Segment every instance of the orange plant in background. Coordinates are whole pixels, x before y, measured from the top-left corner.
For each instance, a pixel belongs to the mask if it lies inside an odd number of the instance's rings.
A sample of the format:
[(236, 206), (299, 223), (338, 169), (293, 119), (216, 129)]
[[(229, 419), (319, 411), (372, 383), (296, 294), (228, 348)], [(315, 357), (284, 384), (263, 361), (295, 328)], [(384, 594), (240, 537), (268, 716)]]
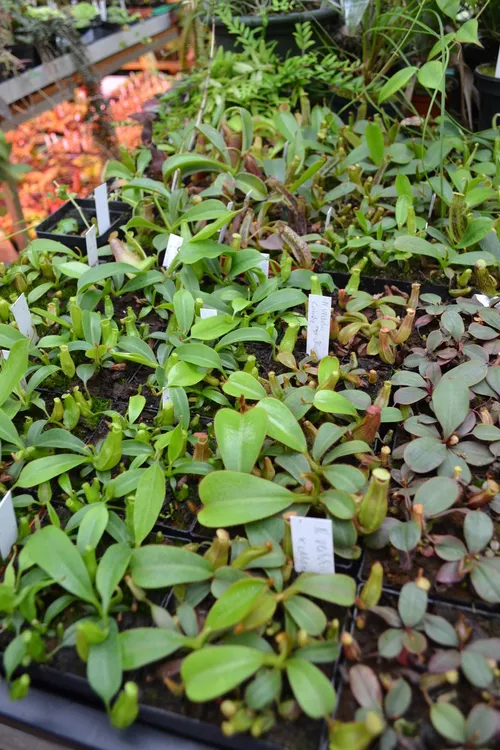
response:
[[(29, 165), (32, 169), (24, 175), (19, 187), (20, 202), (28, 225), (33, 227), (63, 203), (57, 196), (54, 187), (54, 180), (83, 197), (91, 192), (101, 181), (101, 175), (105, 160), (99, 146), (93, 139), (93, 123), (86, 120), (89, 103), (84, 89), (76, 89), (73, 101), (64, 102), (50, 110), (6, 133), (6, 137), (12, 144), (12, 160), (16, 163)], [(141, 110), (143, 102), (167, 90), (170, 84), (168, 76), (157, 73), (146, 71), (129, 77), (126, 83), (114, 91), (109, 101), (109, 114), (112, 121), (120, 124), (116, 126), (115, 131), (118, 143), (132, 151), (139, 147), (142, 126), (133, 120), (127, 120), (128, 116)], [(0, 236), (13, 232), (11, 218), (6, 214), (0, 217)]]

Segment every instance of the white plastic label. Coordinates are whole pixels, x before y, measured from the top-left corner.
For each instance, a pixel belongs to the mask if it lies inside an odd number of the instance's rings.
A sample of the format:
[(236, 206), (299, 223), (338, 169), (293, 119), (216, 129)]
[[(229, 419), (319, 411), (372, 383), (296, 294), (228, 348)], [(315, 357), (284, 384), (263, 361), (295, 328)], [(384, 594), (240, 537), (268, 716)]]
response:
[(110, 221), (107, 187), (107, 183), (103, 183), (94, 189), (94, 196), (96, 208), (99, 235), (103, 234), (109, 229), (111, 224)]
[(306, 351), (309, 355), (314, 353), (318, 361), (329, 354), (329, 347), (331, 308), (332, 302), (331, 297), (311, 294), (310, 293), (308, 307), (308, 321)]
[(38, 340), (32, 320), (31, 314), (24, 294), (23, 292), (13, 304), (12, 303), (11, 309), (19, 330), (21, 333), (35, 342)]
[(90, 229), (85, 233), (86, 247), (87, 251), (88, 263), (90, 267), (96, 266), (98, 262), (97, 235), (97, 229), (95, 225), (92, 225)]
[(169, 389), (168, 387), (165, 387), (162, 392), (161, 400), (161, 404), (163, 408), (164, 407), (168, 404), (167, 403), (171, 402), (171, 398), (170, 394)]
[(107, 13), (106, 0), (99, 0), (99, 10), (101, 21), (106, 21), (107, 19)]
[(18, 527), (13, 505), (11, 491), (8, 491), (0, 502), (0, 558), (5, 560), (8, 556), (17, 539), (18, 533)]
[(326, 231), (329, 227), (331, 222), (331, 218), (333, 211), (333, 207), (329, 207), (327, 211), (325, 225), (324, 230)]
[(495, 77), (499, 79), (500, 79), (500, 45), (499, 47), (497, 61), (496, 66)]
[[(10, 354), (10, 350), (2, 349), (1, 352), (1, 356), (4, 361), (5, 361), (9, 358)], [(21, 384), (23, 388), (27, 388), (27, 383), (26, 378), (23, 377), (21, 380)]]
[(258, 267), (263, 271), (266, 277), (270, 276), (269, 275), (269, 263), (270, 255), (267, 253), (261, 253), (262, 260), (258, 263)]
[(333, 544), (333, 530), (332, 521), (328, 519), (311, 518), (298, 516), (290, 517), (294, 564), (295, 572), (306, 572), (322, 574), (329, 574), (335, 572)]
[[(226, 233), (228, 224), (224, 224), (222, 228), (220, 229), (218, 239), (218, 244), (222, 244), (225, 238)], [(229, 211), (233, 209), (233, 203), (231, 200), (227, 205), (227, 210)]]
[(178, 235), (174, 234), (170, 234), (163, 262), (163, 267), (169, 268), (176, 256), (179, 250), (183, 243), (183, 238)]
[(200, 311), (200, 317), (202, 320), (216, 316), (219, 312), (215, 309), (211, 308), (201, 308)]

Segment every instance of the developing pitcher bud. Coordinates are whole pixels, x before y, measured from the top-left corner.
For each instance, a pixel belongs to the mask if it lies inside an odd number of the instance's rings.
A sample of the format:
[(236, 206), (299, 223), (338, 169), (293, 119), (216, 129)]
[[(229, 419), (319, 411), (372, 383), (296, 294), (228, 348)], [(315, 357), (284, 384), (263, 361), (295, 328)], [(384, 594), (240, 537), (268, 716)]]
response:
[(383, 385), (379, 392), (374, 400), (374, 405), (381, 409), (385, 408), (389, 405), (390, 397), (392, 389), (392, 385), (391, 381), (384, 381)]
[(475, 278), (476, 285), (480, 291), (482, 293), (490, 297), (495, 296), (497, 288), (497, 283), (495, 279), (488, 271), (486, 262), (482, 259), (480, 259), (474, 264)]
[(368, 609), (378, 604), (382, 593), (383, 579), (383, 565), (379, 562), (372, 563), (372, 565), (369, 577), (362, 589), (359, 598), (363, 608)]
[(63, 372), (66, 377), (71, 380), (75, 376), (76, 368), (75, 364), (72, 358), (67, 345), (61, 345), (59, 355), (60, 365)]
[(388, 496), (390, 480), (390, 473), (386, 470), (382, 468), (377, 468), (373, 470), (368, 488), (361, 502), (358, 512), (357, 519), (363, 533), (368, 534), (372, 533), (380, 527), (386, 517), (388, 508)]
[(381, 359), (387, 364), (394, 364), (395, 360), (395, 353), (391, 345), (390, 336), (390, 328), (381, 328), (379, 332), (379, 354)]
[(139, 695), (138, 685), (130, 681), (124, 684), (124, 688), (116, 700), (110, 714), (110, 720), (112, 725), (120, 729), (124, 729), (130, 726), (137, 718), (139, 711), (138, 699)]
[(419, 575), (415, 581), (416, 586), (420, 589), (426, 592), (430, 591), (431, 585), (430, 581), (426, 578), (420, 575)]
[(410, 297), (407, 304), (407, 308), (417, 309), (419, 298), (421, 284), (416, 282), (412, 284)]
[(392, 337), (393, 341), (397, 344), (401, 344), (407, 341), (411, 334), (413, 329), (414, 321), (416, 312), (414, 308), (407, 308), (406, 314), (397, 331)]
[(371, 445), (375, 440), (381, 421), (381, 410), (380, 406), (374, 405), (370, 405), (366, 410), (365, 416), (357, 426), (352, 431), (352, 437), (356, 440), (362, 440)]
[(459, 674), (457, 670), (453, 669), (448, 671), (445, 674), (446, 679), (449, 684), (457, 684), (459, 679)]
[(341, 643), (344, 654), (348, 661), (359, 661), (361, 654), (361, 650), (358, 643), (350, 633), (344, 632), (341, 637)]
[(194, 433), (197, 438), (197, 442), (194, 447), (193, 454), (193, 460), (197, 461), (206, 462), (212, 456), (212, 452), (209, 446), (208, 437), (207, 433)]

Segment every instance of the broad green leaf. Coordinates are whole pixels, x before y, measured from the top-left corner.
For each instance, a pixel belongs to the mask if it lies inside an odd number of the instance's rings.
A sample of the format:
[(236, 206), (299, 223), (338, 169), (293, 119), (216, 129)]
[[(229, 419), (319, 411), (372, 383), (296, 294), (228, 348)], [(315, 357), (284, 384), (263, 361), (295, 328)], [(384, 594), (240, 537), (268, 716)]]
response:
[(109, 512), (105, 503), (98, 502), (93, 504), (87, 511), (78, 529), (77, 542), (77, 549), (82, 555), (88, 545), (95, 549), (99, 543), (107, 526), (109, 517)]
[(470, 221), (459, 243), (456, 247), (459, 248), (468, 248), (484, 239), (490, 232), (493, 226), (493, 219), (486, 217), (478, 217), (470, 220)]
[(231, 374), (227, 381), (223, 384), (222, 388), (225, 393), (239, 399), (242, 395), (245, 399), (252, 400), (259, 400), (265, 398), (267, 394), (264, 388), (256, 378), (248, 373), (241, 371)]
[(146, 398), (140, 394), (133, 395), (129, 399), (128, 412), (128, 418), (130, 423), (134, 423), (138, 418), (142, 412), (146, 404)]
[(176, 363), (168, 373), (167, 380), (168, 386), (187, 387), (195, 385), (201, 381), (206, 375), (208, 371), (204, 368), (200, 368), (185, 361), (181, 361)]
[(447, 451), (446, 447), (440, 440), (429, 437), (422, 437), (411, 441), (406, 447), (404, 453), (404, 459), (407, 465), (414, 471), (418, 473), (427, 473), (438, 467), (445, 459), (447, 455)]
[[(4, 411), (0, 408), (0, 439), (18, 447), (23, 448), (23, 443), (16, 428), (11, 420)], [(27, 486), (33, 486), (33, 483)]]
[(69, 592), (89, 603), (95, 603), (96, 599), (87, 569), (78, 551), (64, 532), (54, 526), (48, 526), (37, 531), (29, 537), (26, 547), (30, 560), (37, 565), (60, 585)]
[(334, 464), (336, 465), (322, 467), (322, 472), (330, 484), (337, 489), (351, 493), (355, 493), (362, 489), (366, 482), (364, 474), (358, 469), (347, 464)]
[(268, 417), (267, 424), (267, 434), (272, 438), (282, 443), (293, 450), (302, 453), (307, 452), (307, 445), (305, 437), (299, 424), (288, 407), (283, 402), (271, 397), (267, 397), (262, 400), (256, 405), (256, 409), (260, 409), (264, 411)]
[(447, 510), (453, 506), (458, 499), (460, 492), (458, 483), (453, 479), (446, 477), (433, 477), (419, 486), (412, 503), (422, 505), (425, 518), (431, 518)]
[(158, 518), (165, 500), (166, 481), (164, 471), (160, 463), (155, 462), (144, 471), (139, 480), (135, 496), (135, 500), (133, 508), (133, 518), (135, 542), (138, 547), (141, 544), (153, 528)]
[(227, 246), (210, 239), (206, 239), (202, 241), (198, 239), (195, 243), (193, 240), (184, 242), (179, 251), (177, 258), (182, 264), (190, 265), (196, 263), (201, 260), (219, 257), (224, 252), (227, 250)]
[(435, 60), (426, 62), (418, 71), (417, 77), (420, 84), (425, 87), (432, 90), (439, 89), (443, 86), (445, 74), (445, 66), (443, 62)]
[(96, 575), (96, 588), (100, 595), (104, 612), (108, 611), (110, 602), (128, 567), (132, 555), (132, 551), (128, 545), (119, 543), (108, 547), (99, 562)]
[(454, 21), (456, 21), (456, 17), (460, 9), (460, 0), (437, 0), (437, 4), (440, 10)]
[(249, 678), (263, 665), (265, 658), (265, 653), (256, 649), (243, 646), (226, 645), (228, 646), (206, 646), (200, 650), (189, 655), (183, 660), (181, 668), (181, 676), (184, 683), (188, 699), (195, 702), (206, 702), (225, 694)]
[(222, 363), (219, 355), (214, 349), (204, 344), (198, 343), (187, 343), (176, 347), (175, 352), (181, 361), (184, 361), (196, 366), (203, 367), (208, 369), (213, 368), (222, 370)]
[(78, 281), (78, 291), (81, 292), (86, 288), (98, 282), (113, 276), (128, 273), (136, 275), (141, 271), (135, 266), (121, 262), (112, 262), (96, 266), (91, 268), (81, 275)]
[(498, 714), (493, 708), (483, 703), (478, 703), (472, 709), (467, 717), (466, 728), (467, 739), (470, 744), (476, 747), (483, 747), (494, 738), (498, 731)]
[(467, 44), (474, 44), (480, 46), (482, 46), (479, 40), (478, 33), (478, 20), (475, 18), (471, 18), (461, 25), (455, 35), (456, 41)]
[(392, 529), (390, 533), (390, 542), (395, 548), (401, 551), (410, 552), (415, 549), (421, 537), (421, 530), (417, 523), (413, 521), (407, 521), (399, 524)]
[(480, 510), (468, 512), (464, 521), (464, 535), (467, 546), (471, 553), (477, 553), (484, 549), (494, 535), (494, 527), (491, 518), (485, 513)]
[(410, 686), (402, 677), (392, 682), (391, 686), (384, 699), (384, 711), (387, 717), (391, 719), (397, 719), (402, 716), (408, 709), (411, 703), (412, 693)]
[(357, 411), (351, 402), (346, 398), (340, 394), (329, 390), (321, 390), (315, 392), (314, 399), (314, 405), (321, 411), (337, 414), (346, 415), (357, 417)]
[(198, 516), (200, 523), (209, 528), (231, 526), (263, 519), (281, 512), (297, 500), (297, 495), (276, 483), (252, 475), (231, 471), (215, 471), (204, 477), (199, 486), (199, 495), (204, 507), (200, 512)]
[(354, 579), (349, 576), (342, 574), (327, 574), (301, 573), (293, 584), (293, 589), (306, 595), (346, 607), (350, 606), (354, 603), (356, 586)]
[(465, 720), (461, 712), (457, 707), (450, 703), (439, 702), (432, 705), (430, 710), (431, 722), (435, 729), (446, 739), (456, 744), (465, 744), (466, 740), (466, 729)]
[(86, 457), (69, 454), (57, 454), (55, 455), (36, 459), (25, 466), (21, 473), (17, 486), (24, 488), (31, 488), (69, 471), (88, 461)]
[(3, 364), (0, 374), (0, 405), (1, 407), (17, 386), (25, 375), (28, 367), (28, 354), (30, 346), (30, 341), (26, 338), (15, 343), (10, 350), (10, 354), (7, 360)]
[(397, 237), (394, 242), (395, 249), (403, 252), (407, 252), (416, 255), (423, 255), (435, 258), (436, 259), (443, 259), (445, 254), (443, 248), (437, 244), (432, 244), (426, 240), (416, 236), (411, 236), (409, 235)]
[(184, 645), (186, 638), (182, 634), (172, 630), (163, 629), (158, 627), (140, 627), (127, 630), (119, 634), (120, 641), (123, 671), (132, 671), (151, 663), (162, 660), (169, 656)]
[(117, 624), (112, 618), (109, 622), (109, 630), (108, 637), (102, 643), (90, 645), (87, 667), (87, 678), (91, 687), (102, 699), (107, 706), (111, 700), (121, 687), (122, 677), (122, 667), (121, 648)]
[(202, 156), (198, 154), (176, 154), (171, 156), (164, 162), (162, 170), (163, 176), (165, 180), (172, 175), (175, 171), (180, 170), (182, 174), (188, 175), (198, 172), (210, 172), (214, 171), (227, 172), (232, 172), (232, 168), (227, 164), (214, 159)]
[(315, 438), (312, 453), (313, 458), (315, 461), (319, 461), (329, 448), (339, 440), (344, 435), (348, 428), (325, 422), (321, 425)]
[(173, 299), (174, 312), (180, 329), (184, 335), (188, 333), (194, 319), (195, 303), (192, 294), (186, 289), (180, 289), (175, 292)]
[(272, 344), (273, 340), (269, 334), (265, 329), (255, 326), (251, 327), (238, 329), (226, 335), (218, 341), (215, 348), (217, 351), (226, 346), (244, 341), (253, 341)]
[(246, 617), (256, 603), (260, 596), (268, 588), (267, 581), (251, 577), (239, 580), (230, 585), (212, 606), (206, 618), (204, 628), (211, 631), (229, 628), (235, 625)]
[(387, 80), (380, 90), (378, 100), (380, 104), (390, 98), (396, 93), (406, 86), (406, 85), (418, 70), (415, 66), (409, 66), (398, 71)]
[(441, 424), (444, 439), (448, 439), (456, 429), (464, 420), (469, 410), (469, 392), (468, 387), (463, 381), (456, 379), (442, 378), (434, 390), (432, 398), (432, 403), (435, 414)]
[(419, 624), (423, 619), (426, 612), (428, 599), (427, 592), (417, 586), (414, 582), (405, 584), (402, 588), (398, 602), (398, 612), (405, 627), (412, 628)]
[(297, 289), (285, 288), (277, 291), (264, 298), (254, 309), (254, 315), (260, 315), (271, 312), (280, 312), (290, 308), (305, 304), (307, 297), (303, 292)]
[(238, 320), (227, 319), (226, 316), (218, 315), (200, 321), (194, 324), (191, 330), (191, 338), (198, 339), (205, 341), (211, 341), (219, 338), (227, 334), (235, 328), (238, 324)]
[(134, 550), (132, 555), (130, 568), (133, 580), (138, 586), (149, 589), (161, 588), (181, 584), (207, 580), (213, 576), (213, 569), (210, 563), (203, 557), (193, 552), (177, 547), (162, 545), (148, 545)]
[(381, 127), (375, 122), (370, 122), (366, 127), (365, 132), (365, 136), (371, 159), (377, 166), (381, 166), (384, 159), (384, 136)]
[(327, 619), (322, 609), (316, 604), (305, 597), (296, 595), (285, 601), (285, 610), (292, 618), (298, 627), (303, 629), (311, 636), (318, 636), (322, 634), (327, 624)]
[(317, 719), (330, 715), (334, 710), (336, 702), (336, 695), (331, 683), (319, 668), (307, 661), (299, 658), (292, 658), (287, 661), (287, 676), (296, 699), (302, 709), (309, 717)]
[(267, 432), (268, 420), (266, 415), (263, 411), (254, 408), (243, 413), (239, 413), (231, 409), (222, 409), (217, 412), (214, 422), (215, 434), (225, 468), (234, 471), (249, 473), (253, 468), (261, 450)]
[(193, 206), (183, 213), (181, 217), (175, 225), (176, 226), (182, 222), (190, 222), (207, 221), (219, 218), (219, 217), (227, 212), (227, 207), (225, 203), (220, 200), (214, 199), (207, 199), (198, 204)]
[(482, 558), (480, 562), (475, 565), (471, 573), (470, 578), (475, 590), (484, 601), (494, 604), (500, 603), (500, 570), (497, 564), (498, 558), (488, 559), (490, 558)]

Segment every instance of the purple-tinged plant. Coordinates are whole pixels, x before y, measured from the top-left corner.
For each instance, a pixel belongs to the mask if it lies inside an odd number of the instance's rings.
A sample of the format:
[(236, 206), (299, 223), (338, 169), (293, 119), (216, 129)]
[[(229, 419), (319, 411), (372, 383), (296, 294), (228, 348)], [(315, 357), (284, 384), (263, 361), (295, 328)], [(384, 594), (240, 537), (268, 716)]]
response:
[(500, 713), (490, 706), (481, 703), (474, 706), (466, 718), (455, 705), (443, 701), (432, 705), (430, 713), (432, 725), (437, 732), (455, 747), (480, 750), (487, 750), (495, 745), (495, 740), (500, 734), (499, 728), (500, 724)]
[(470, 581), (477, 594), (485, 601), (492, 604), (500, 602), (500, 557), (495, 556), (495, 551), (489, 545), (495, 533), (494, 526), (490, 517), (480, 510), (467, 512), (464, 523), (464, 532), (465, 544), (459, 539), (450, 535), (433, 535), (435, 552), (439, 558), (446, 561), (437, 574), (436, 581), (445, 584), (454, 584), (462, 582), (469, 575)]

